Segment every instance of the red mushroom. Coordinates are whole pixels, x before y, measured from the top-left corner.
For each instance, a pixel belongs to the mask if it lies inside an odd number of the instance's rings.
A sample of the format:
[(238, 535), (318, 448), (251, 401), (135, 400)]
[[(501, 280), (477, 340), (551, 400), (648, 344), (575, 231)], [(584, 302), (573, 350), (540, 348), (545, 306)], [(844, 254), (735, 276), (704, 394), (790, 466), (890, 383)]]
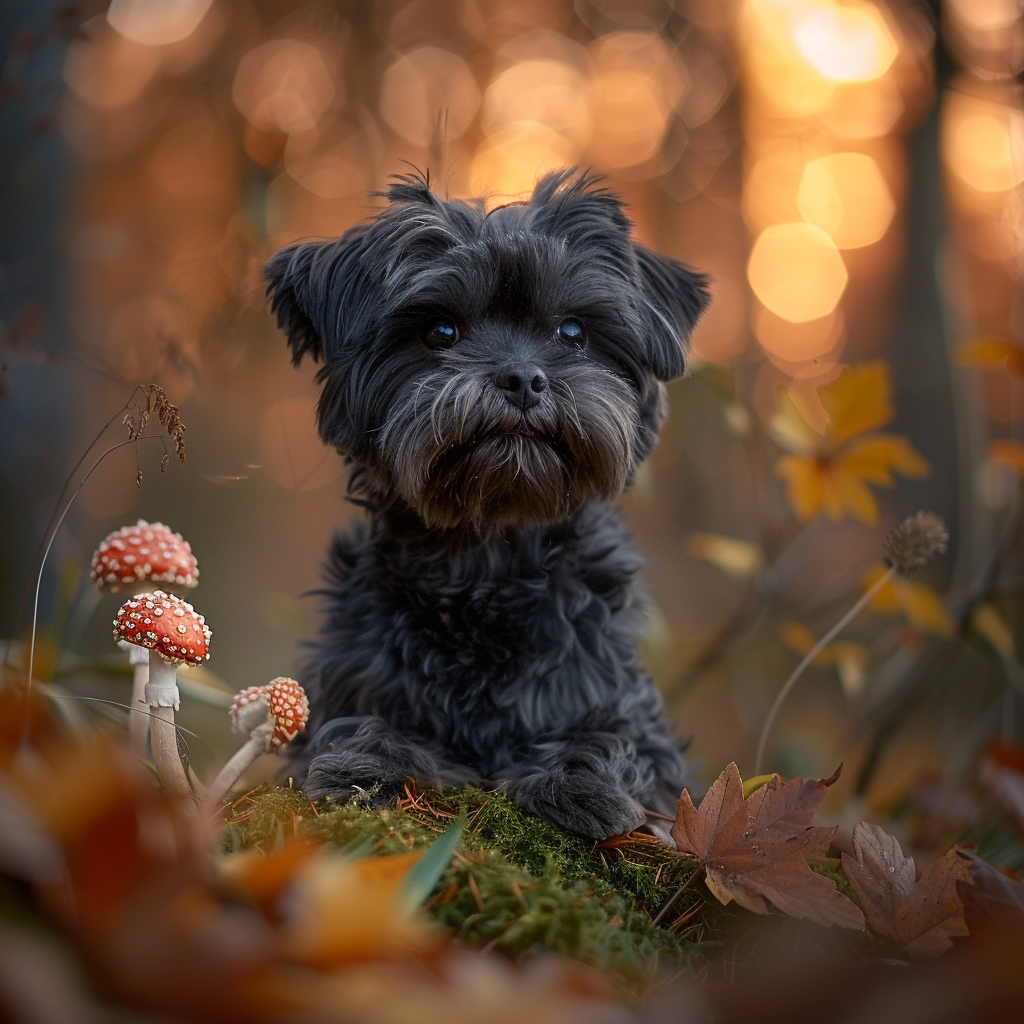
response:
[(98, 588), (116, 591), (122, 586), (136, 585), (142, 582), (165, 583), (191, 588), (197, 585), (199, 573), (196, 560), (189, 544), (182, 536), (161, 523), (150, 523), (141, 519), (133, 526), (127, 526), (111, 533), (99, 546), (94, 554), (91, 565), (91, 575)]
[[(134, 526), (126, 526), (108, 535), (94, 553), (91, 565), (91, 576), (98, 589), (116, 591), (122, 586), (144, 587), (153, 583), (166, 583), (190, 588), (197, 586), (199, 571), (191, 547), (180, 535), (161, 523), (150, 523), (140, 518)], [(130, 749), (139, 758), (146, 757), (146, 740), (149, 730), (148, 717), (141, 711), (148, 674), (148, 656), (124, 644), (134, 671), (128, 723)]]
[(203, 617), (188, 603), (177, 597), (158, 590), (128, 599), (119, 610), (114, 626), (114, 637), (149, 650), (149, 679), (145, 686), (144, 698), (150, 709), (150, 734), (154, 760), (159, 777), (168, 793), (178, 799), (192, 798), (192, 791), (177, 751), (177, 741), (174, 725), (174, 711), (178, 709), (180, 700), (176, 679), (176, 666), (180, 664), (199, 665), (209, 658), (209, 644), (212, 634)]
[(305, 691), (295, 680), (285, 677), (278, 677), (265, 686), (252, 686), (236, 694), (230, 709), (233, 730), (247, 737), (247, 742), (233, 755), (210, 786), (207, 793), (207, 804), (212, 811), (218, 809), (224, 797), (244, 772), (261, 754), (279, 749), (293, 740), (304, 727), (308, 718), (309, 706)]

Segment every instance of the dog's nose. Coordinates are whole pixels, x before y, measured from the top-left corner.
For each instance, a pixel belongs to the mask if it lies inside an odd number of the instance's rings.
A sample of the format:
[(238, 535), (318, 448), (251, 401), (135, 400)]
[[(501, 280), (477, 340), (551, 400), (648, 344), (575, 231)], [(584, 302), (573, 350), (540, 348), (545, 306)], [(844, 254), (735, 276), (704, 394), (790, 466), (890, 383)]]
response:
[(541, 394), (548, 388), (548, 377), (538, 365), (522, 362), (513, 362), (505, 365), (494, 374), (494, 381), (498, 388), (505, 392), (509, 401), (526, 409), (537, 405), (541, 399)]

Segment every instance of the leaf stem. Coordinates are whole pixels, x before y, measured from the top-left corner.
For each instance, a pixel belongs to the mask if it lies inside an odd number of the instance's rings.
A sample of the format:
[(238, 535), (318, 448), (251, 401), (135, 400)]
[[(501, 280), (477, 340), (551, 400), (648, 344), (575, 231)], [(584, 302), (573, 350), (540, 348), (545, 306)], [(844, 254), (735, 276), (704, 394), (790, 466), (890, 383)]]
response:
[(796, 667), (783, 685), (776, 697), (767, 716), (760, 735), (757, 750), (755, 775), (762, 775), (765, 750), (770, 733), (782, 704), (793, 687), (805, 670), (828, 644), (853, 620), (871, 599), (892, 579), (896, 571), (895, 566), (891, 566), (861, 597), (845, 615), (822, 636), (807, 653)]

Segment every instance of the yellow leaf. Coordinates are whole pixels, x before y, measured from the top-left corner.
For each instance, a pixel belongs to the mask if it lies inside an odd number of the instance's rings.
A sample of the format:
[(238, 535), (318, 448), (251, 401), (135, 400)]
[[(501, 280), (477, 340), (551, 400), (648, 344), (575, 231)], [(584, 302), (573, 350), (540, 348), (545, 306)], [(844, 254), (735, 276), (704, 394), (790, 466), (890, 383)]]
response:
[(947, 612), (940, 596), (928, 586), (899, 578), (895, 578), (894, 587), (903, 609), (910, 623), (925, 632), (931, 632), (941, 636), (951, 636), (955, 631), (955, 624)]
[(805, 655), (812, 649), (816, 641), (814, 636), (806, 625), (796, 622), (791, 622), (784, 625), (782, 629), (782, 637), (785, 643), (798, 654)]
[(834, 449), (850, 438), (881, 426), (890, 421), (894, 414), (891, 398), (892, 388), (887, 365), (882, 361), (872, 361), (853, 368), (846, 368), (836, 380), (819, 388), (818, 394), (830, 420), (829, 444)]
[(892, 484), (892, 470), (908, 477), (921, 478), (928, 476), (930, 472), (929, 464), (913, 447), (906, 437), (888, 434), (870, 434), (852, 441), (842, 453), (836, 456), (836, 463), (844, 469), (855, 474), (872, 483), (888, 486)]
[[(901, 611), (912, 625), (921, 630), (943, 636), (950, 636), (955, 630), (955, 624), (947, 612), (940, 596), (931, 588), (924, 584), (915, 583), (900, 576), (896, 576), (874, 595), (869, 603), (871, 607), (881, 611)], [(864, 590), (868, 589), (888, 570), (880, 565), (869, 569), (864, 578)]]
[(960, 345), (956, 351), (955, 358), (958, 365), (976, 365), (984, 367), (1005, 366), (1008, 371), (1019, 376), (1024, 376), (1024, 349), (1007, 338), (996, 336), (985, 336)]
[(775, 442), (792, 454), (806, 456), (817, 450), (822, 442), (822, 435), (811, 426), (801, 412), (787, 389), (781, 386), (777, 390), (777, 406), (767, 423), (768, 432)]
[(850, 698), (858, 696), (863, 690), (866, 679), (866, 671), (869, 659), (869, 652), (863, 645), (852, 642), (841, 642), (833, 645), (836, 668), (844, 694)]
[(737, 579), (750, 578), (760, 572), (764, 564), (764, 554), (760, 546), (751, 542), (716, 534), (694, 532), (687, 537), (685, 546), (687, 553), (694, 557), (706, 560), (731, 577)]
[(1015, 645), (1011, 629), (1005, 619), (992, 604), (982, 604), (972, 612), (971, 623), (976, 632), (986, 639), (1002, 658), (1007, 659), (1015, 657)]
[(824, 480), (816, 459), (793, 455), (780, 458), (776, 466), (776, 473), (785, 481), (787, 499), (798, 519), (806, 521), (814, 517), (820, 509), (824, 492)]
[(879, 518), (879, 510), (876, 500), (868, 488), (857, 475), (846, 471), (837, 465), (823, 480), (822, 506), (831, 520), (839, 521), (847, 511), (854, 518), (868, 525), (875, 525)]
[(1024, 446), (1016, 442), (1008, 440), (997, 440), (992, 442), (989, 447), (989, 457), (995, 462), (1006, 465), (1013, 469), (1019, 476), (1024, 477)]

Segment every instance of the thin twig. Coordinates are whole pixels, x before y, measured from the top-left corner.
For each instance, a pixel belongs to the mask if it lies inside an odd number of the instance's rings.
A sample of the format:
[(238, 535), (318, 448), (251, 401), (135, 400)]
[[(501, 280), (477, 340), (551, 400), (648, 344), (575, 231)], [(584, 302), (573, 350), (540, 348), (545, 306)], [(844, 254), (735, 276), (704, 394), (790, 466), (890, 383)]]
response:
[[(78, 495), (91, 475), (107, 455), (128, 445), (132, 445), (144, 440), (154, 440), (163, 441), (162, 436), (150, 435), (120, 442), (102, 453), (82, 479), (65, 505), (52, 530), (37, 572), (33, 603), (32, 619), (27, 666), (27, 675), (28, 695), (31, 696), (33, 680), (34, 652), (38, 621), (38, 609), (42, 578), (48, 556), (62, 524)], [(26, 731), (29, 725), (26, 717)]]
[(816, 642), (793, 671), (775, 698), (761, 731), (757, 749), (755, 775), (760, 775), (762, 771), (766, 744), (773, 725), (781, 706), (789, 692), (806, 669), (827, 645), (854, 619), (865, 606), (894, 576), (896, 569), (893, 565), (868, 589), (847, 613)]
[(697, 880), (703, 877), (705, 873), (705, 866), (702, 864), (694, 870), (683, 884), (677, 888), (677, 889), (656, 915), (653, 920), (653, 924), (657, 926), (682, 894)]

